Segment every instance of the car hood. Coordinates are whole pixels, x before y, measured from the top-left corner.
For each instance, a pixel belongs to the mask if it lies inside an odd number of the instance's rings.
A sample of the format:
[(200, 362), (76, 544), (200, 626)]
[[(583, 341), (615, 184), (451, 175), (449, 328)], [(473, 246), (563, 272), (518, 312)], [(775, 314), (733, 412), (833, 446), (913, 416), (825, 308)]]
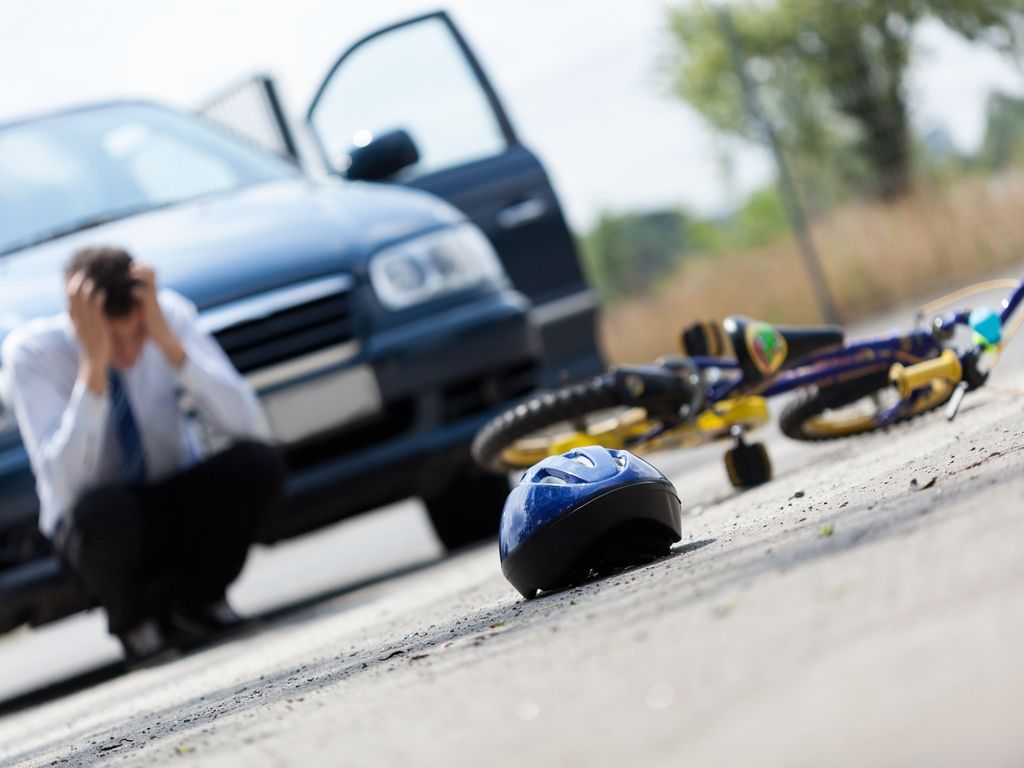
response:
[(462, 217), (452, 207), (425, 193), (383, 185), (295, 179), (266, 183), (125, 218), (0, 257), (0, 339), (15, 325), (29, 318), (60, 312), (65, 304), (61, 291), (63, 267), (75, 249), (91, 245), (110, 245), (125, 248), (140, 261), (156, 268), (160, 285), (181, 292), (203, 309), (270, 289), (342, 271), (363, 275), (368, 256), (385, 245), (452, 223)]

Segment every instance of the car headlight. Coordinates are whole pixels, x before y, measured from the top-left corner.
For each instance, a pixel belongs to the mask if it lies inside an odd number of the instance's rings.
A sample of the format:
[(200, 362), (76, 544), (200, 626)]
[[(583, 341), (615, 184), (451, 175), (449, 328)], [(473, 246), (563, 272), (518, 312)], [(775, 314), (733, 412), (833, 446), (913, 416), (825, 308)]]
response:
[(426, 235), (384, 250), (372, 258), (369, 264), (370, 279), (378, 298), (385, 307), (392, 310), (402, 309), (448, 293), (486, 282), (503, 282), (508, 279), (498, 257), (486, 236), (473, 224), (465, 223), (454, 227)]

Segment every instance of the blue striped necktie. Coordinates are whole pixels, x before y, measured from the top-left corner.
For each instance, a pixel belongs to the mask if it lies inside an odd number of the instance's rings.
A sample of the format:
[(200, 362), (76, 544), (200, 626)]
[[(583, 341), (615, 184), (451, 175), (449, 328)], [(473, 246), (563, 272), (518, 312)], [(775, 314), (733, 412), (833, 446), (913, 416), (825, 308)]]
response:
[(125, 390), (121, 375), (115, 370), (111, 370), (109, 379), (112, 411), (122, 458), (122, 479), (125, 483), (136, 484), (146, 480), (146, 461), (140, 433)]

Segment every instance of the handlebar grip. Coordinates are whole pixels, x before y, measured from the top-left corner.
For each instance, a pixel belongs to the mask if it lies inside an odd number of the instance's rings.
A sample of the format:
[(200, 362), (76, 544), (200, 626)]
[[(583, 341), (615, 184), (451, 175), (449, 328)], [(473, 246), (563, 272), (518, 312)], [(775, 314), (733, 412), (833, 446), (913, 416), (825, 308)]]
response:
[(935, 380), (944, 380), (950, 383), (954, 384), (960, 381), (963, 375), (962, 367), (959, 359), (953, 350), (947, 349), (937, 358), (906, 367), (898, 363), (894, 364), (889, 370), (889, 381), (898, 391), (902, 398), (906, 398), (915, 390), (923, 387)]

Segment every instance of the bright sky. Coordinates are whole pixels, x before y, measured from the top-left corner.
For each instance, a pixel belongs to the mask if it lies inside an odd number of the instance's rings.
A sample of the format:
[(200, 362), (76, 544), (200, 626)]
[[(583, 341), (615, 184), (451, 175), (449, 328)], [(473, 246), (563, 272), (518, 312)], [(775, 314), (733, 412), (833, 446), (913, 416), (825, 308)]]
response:
[[(681, 205), (704, 212), (718, 211), (770, 177), (770, 164), (763, 152), (713, 134), (694, 111), (668, 95), (657, 65), (667, 43), (663, 28), (666, 0), (448, 0), (446, 5), (483, 62), (520, 133), (547, 165), (575, 228), (587, 227), (599, 212)], [(35, 0), (28, 2), (5, 1), (0, 26), (0, 119), (97, 99), (142, 95), (188, 108), (234, 80), (260, 70), (277, 77), (289, 113), (298, 118), (341, 49), (372, 29), (438, 7), (422, 0), (292, 0), (270, 3), (257, 0)], [(1024, 75), (988, 51), (966, 45), (934, 24), (923, 29), (918, 39), (924, 53), (912, 76), (914, 120), (918, 128), (946, 127), (961, 148), (976, 146), (983, 128), (983, 101), (993, 87), (1021, 93)], [(722, 176), (722, 156), (732, 154), (733, 179)]]

